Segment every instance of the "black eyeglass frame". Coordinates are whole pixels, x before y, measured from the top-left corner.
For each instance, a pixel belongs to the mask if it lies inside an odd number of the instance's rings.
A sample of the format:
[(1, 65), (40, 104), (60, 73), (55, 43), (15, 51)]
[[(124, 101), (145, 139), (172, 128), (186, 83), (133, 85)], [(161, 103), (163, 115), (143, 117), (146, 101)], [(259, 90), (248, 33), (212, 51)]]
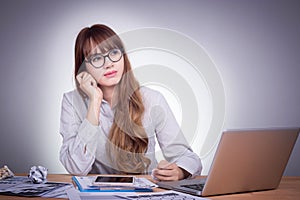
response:
[[(87, 63), (90, 63), (93, 67), (98, 69), (103, 67), (105, 65), (106, 57), (108, 57), (111, 62), (116, 62), (120, 61), (120, 60), (123, 56), (123, 50), (118, 48), (113, 48), (115, 49), (111, 49), (106, 55), (100, 54), (102, 53), (97, 53), (92, 55), (87, 59), (85, 59), (86, 64)], [(104, 60), (103, 64), (100, 66), (96, 66), (92, 63), (92, 59), (96, 56), (98, 56), (98, 55), (102, 56)], [(118, 50), (121, 54), (120, 58), (117, 60), (112, 60), (110, 56), (110, 53), (115, 50)]]

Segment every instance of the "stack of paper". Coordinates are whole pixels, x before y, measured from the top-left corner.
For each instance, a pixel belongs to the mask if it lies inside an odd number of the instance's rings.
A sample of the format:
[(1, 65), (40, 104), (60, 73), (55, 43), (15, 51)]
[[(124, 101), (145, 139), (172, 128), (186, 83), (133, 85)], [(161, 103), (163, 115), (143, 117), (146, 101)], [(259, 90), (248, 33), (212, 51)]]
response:
[(72, 179), (75, 184), (78, 188), (79, 191), (84, 192), (116, 192), (114, 191), (123, 192), (150, 192), (154, 191), (152, 189), (153, 187), (157, 187), (157, 185), (151, 182), (145, 178), (136, 178), (135, 180), (135, 184), (129, 186), (127, 185), (103, 185), (99, 186), (93, 185), (93, 181), (94, 181), (96, 177), (94, 176), (73, 176)]
[(35, 184), (26, 176), (14, 176), (16, 177), (7, 178), (3, 180), (0, 180), (0, 195), (5, 195), (24, 196), (28, 196), (49, 197), (66, 198), (67, 196), (65, 191), (71, 188), (73, 188), (73, 185), (69, 183), (55, 182), (49, 182), (37, 184)]

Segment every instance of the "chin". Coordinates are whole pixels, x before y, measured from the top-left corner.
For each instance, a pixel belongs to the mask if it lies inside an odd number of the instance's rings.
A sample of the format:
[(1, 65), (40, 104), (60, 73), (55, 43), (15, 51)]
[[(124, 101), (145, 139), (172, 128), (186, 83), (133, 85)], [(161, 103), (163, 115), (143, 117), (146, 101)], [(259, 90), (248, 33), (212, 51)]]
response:
[(99, 84), (104, 87), (111, 87), (117, 85), (120, 81), (120, 79), (109, 79), (111, 80), (103, 81)]

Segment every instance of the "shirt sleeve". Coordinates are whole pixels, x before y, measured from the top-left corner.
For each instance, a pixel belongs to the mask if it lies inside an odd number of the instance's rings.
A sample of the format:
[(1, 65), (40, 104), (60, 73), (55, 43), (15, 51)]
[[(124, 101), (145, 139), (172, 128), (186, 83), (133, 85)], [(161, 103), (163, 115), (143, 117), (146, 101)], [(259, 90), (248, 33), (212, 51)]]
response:
[(68, 172), (75, 175), (85, 175), (89, 173), (95, 160), (95, 154), (97, 147), (97, 138), (99, 130), (99, 127), (92, 125), (84, 116), (86, 112), (83, 113), (86, 107), (82, 99), (81, 100), (81, 105), (78, 101), (78, 97), (76, 97), (77, 94), (72, 93), (68, 93), (63, 96), (61, 112), (60, 125), (60, 133), (63, 138), (63, 143), (60, 152), (60, 160)]
[(193, 176), (201, 174), (202, 166), (201, 161), (198, 155), (192, 151), (192, 150), (182, 132), (180, 127), (177, 122), (169, 106), (164, 97), (158, 93), (159, 103), (151, 108), (151, 118), (154, 119), (156, 128), (155, 128), (157, 139), (163, 154), (165, 158), (168, 162), (174, 162), (180, 167), (188, 172)]

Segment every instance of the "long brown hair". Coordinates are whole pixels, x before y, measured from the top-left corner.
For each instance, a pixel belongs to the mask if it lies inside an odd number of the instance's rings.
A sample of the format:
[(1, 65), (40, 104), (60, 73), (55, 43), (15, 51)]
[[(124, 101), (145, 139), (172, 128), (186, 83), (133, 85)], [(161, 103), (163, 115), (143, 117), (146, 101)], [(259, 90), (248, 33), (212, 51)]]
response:
[(85, 64), (84, 59), (89, 54), (92, 49), (92, 44), (98, 44), (101, 51), (103, 52), (113, 48), (118, 48), (123, 51), (124, 65), (124, 71), (121, 79), (119, 83), (115, 88), (114, 105), (114, 120), (109, 133), (106, 149), (111, 167), (122, 173), (146, 173), (151, 161), (145, 155), (148, 145), (148, 137), (143, 127), (142, 120), (144, 112), (144, 107), (141, 94), (139, 90), (140, 86), (133, 74), (131, 66), (123, 44), (118, 35), (110, 28), (104, 25), (97, 24), (90, 27), (87, 27), (81, 30), (76, 39), (75, 48), (75, 73), (74, 73), (77, 89), (81, 92), (76, 79), (76, 75), (85, 69)]

